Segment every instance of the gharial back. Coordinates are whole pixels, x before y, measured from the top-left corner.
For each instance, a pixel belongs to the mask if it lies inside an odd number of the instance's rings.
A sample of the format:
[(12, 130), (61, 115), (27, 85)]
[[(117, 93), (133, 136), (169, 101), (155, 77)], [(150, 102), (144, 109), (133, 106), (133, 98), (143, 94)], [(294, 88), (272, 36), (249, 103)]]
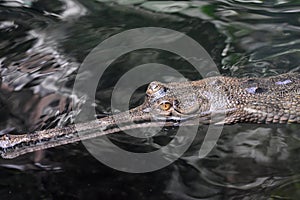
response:
[(300, 123), (300, 73), (289, 73), (281, 75), (263, 78), (244, 78), (240, 79), (234, 78), (228, 78), (225, 84), (227, 89), (227, 93), (231, 103), (238, 109), (232, 117), (233, 121), (231, 122), (247, 122), (270, 123)]

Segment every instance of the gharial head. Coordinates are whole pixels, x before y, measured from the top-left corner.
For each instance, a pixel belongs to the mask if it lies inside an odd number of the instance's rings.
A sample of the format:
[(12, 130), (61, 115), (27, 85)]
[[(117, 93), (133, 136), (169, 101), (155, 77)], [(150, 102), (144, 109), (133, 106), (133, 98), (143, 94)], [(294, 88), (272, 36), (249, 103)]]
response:
[[(145, 100), (143, 104), (137, 107), (124, 112), (109, 116), (76, 126), (69, 129), (64, 129), (57, 128), (44, 131), (38, 132), (29, 137), (28, 134), (14, 136), (10, 135), (9, 137), (5, 136), (0, 137), (0, 148), (2, 148), (2, 157), (11, 158), (25, 153), (65, 144), (76, 141), (82, 140), (83, 137), (87, 139), (106, 134), (109, 134), (130, 129), (151, 127), (172, 126), (179, 124), (182, 125), (198, 125), (194, 123), (217, 123), (222, 122), (224, 116), (215, 120), (209, 116), (214, 112), (226, 108), (226, 96), (222, 92), (222, 82), (218, 81), (218, 78), (211, 78), (209, 79), (192, 82), (171, 83), (165, 84), (158, 82), (151, 82), (148, 87)], [(63, 136), (57, 138), (64, 138), (55, 143), (51, 139), (53, 132), (58, 136)], [(84, 134), (80, 137), (74, 137), (74, 131), (83, 130)], [(42, 141), (42, 145), (32, 146), (31, 143), (38, 144)], [(90, 130), (92, 134), (90, 135), (86, 130)], [(8, 148), (14, 150), (9, 153)], [(100, 130), (95, 134), (95, 129)], [(71, 133), (71, 137), (67, 136)], [(66, 138), (63, 137), (67, 134)]]
[(208, 109), (209, 109), (209, 103), (204, 95), (199, 94), (199, 87), (193, 82), (186, 82), (170, 83), (166, 84), (159, 82), (155, 81), (150, 83), (147, 89), (145, 102), (141, 106), (143, 113), (150, 113), (153, 118), (159, 120), (159, 119), (168, 120), (183, 120), (188, 119)]

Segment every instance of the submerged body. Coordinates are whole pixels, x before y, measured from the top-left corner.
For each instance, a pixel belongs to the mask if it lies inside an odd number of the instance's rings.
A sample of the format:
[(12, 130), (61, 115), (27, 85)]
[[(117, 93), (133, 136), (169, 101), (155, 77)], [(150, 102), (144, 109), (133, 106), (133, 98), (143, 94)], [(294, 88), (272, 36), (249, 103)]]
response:
[(143, 104), (126, 112), (111, 116), (106, 117), (89, 122), (72, 125), (64, 128), (56, 128), (23, 135), (13, 135), (7, 134), (0, 137), (0, 145), (3, 158), (13, 158), (22, 154), (34, 151), (97, 137), (103, 135), (130, 129), (157, 126), (172, 126), (206, 124), (229, 124), (242, 122), (249, 123), (300, 123), (300, 73), (288, 73), (286, 74), (264, 78), (236, 78), (219, 76), (207, 78), (199, 81), (166, 83), (154, 82), (150, 83), (146, 92), (145, 100)]

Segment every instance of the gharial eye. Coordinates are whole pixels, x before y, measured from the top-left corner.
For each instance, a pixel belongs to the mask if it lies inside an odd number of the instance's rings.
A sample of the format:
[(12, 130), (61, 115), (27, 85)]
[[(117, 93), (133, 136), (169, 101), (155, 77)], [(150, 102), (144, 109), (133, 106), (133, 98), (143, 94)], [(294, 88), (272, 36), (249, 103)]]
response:
[(164, 111), (166, 111), (170, 109), (172, 105), (170, 105), (172, 104), (168, 102), (164, 102), (160, 104), (160, 109)]

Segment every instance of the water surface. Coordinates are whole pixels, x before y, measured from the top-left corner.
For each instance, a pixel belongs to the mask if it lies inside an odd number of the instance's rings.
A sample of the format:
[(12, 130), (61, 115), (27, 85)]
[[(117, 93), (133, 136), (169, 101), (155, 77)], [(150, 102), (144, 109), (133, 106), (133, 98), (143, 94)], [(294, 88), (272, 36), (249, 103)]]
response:
[[(70, 124), (70, 118), (76, 114), (70, 96), (77, 69), (90, 51), (103, 40), (128, 29), (151, 26), (169, 28), (186, 34), (201, 44), (214, 60), (222, 74), (237, 77), (261, 77), (299, 70), (300, 32), (300, 3), (296, 0), (259, 1), (260, 0), (165, 2), (122, 0), (112, 1), (72, 0), (29, 1), (0, 1), (0, 42), (1, 80), (0, 100), (1, 106), (0, 127), (2, 131), (20, 133)], [(300, 195), (299, 157), (300, 145), (299, 125), (259, 125), (238, 124), (225, 126), (217, 145), (207, 157), (199, 159), (198, 152), (208, 127), (200, 126), (193, 145), (182, 157), (171, 165), (158, 171), (142, 174), (129, 174), (111, 169), (92, 157), (81, 143), (68, 145), (22, 156), (13, 160), (1, 160), (1, 186), (0, 193), (2, 199), (187, 199), (298, 199)], [(96, 98), (96, 109), (100, 117), (110, 113), (110, 98), (114, 85), (124, 73), (138, 65), (155, 62), (172, 66), (190, 80), (197, 80), (201, 77), (194, 68), (179, 56), (168, 52), (150, 49), (145, 49), (126, 54), (115, 61), (105, 73), (99, 83)], [(152, 140), (138, 140), (120, 133), (110, 137), (116, 144), (135, 151), (144, 151), (152, 146), (159, 147), (169, 141), (176, 129), (169, 128), (164, 130)], [(141, 87), (132, 98), (134, 106), (142, 100), (145, 87)], [(177, 77), (165, 77), (166, 82)]]

